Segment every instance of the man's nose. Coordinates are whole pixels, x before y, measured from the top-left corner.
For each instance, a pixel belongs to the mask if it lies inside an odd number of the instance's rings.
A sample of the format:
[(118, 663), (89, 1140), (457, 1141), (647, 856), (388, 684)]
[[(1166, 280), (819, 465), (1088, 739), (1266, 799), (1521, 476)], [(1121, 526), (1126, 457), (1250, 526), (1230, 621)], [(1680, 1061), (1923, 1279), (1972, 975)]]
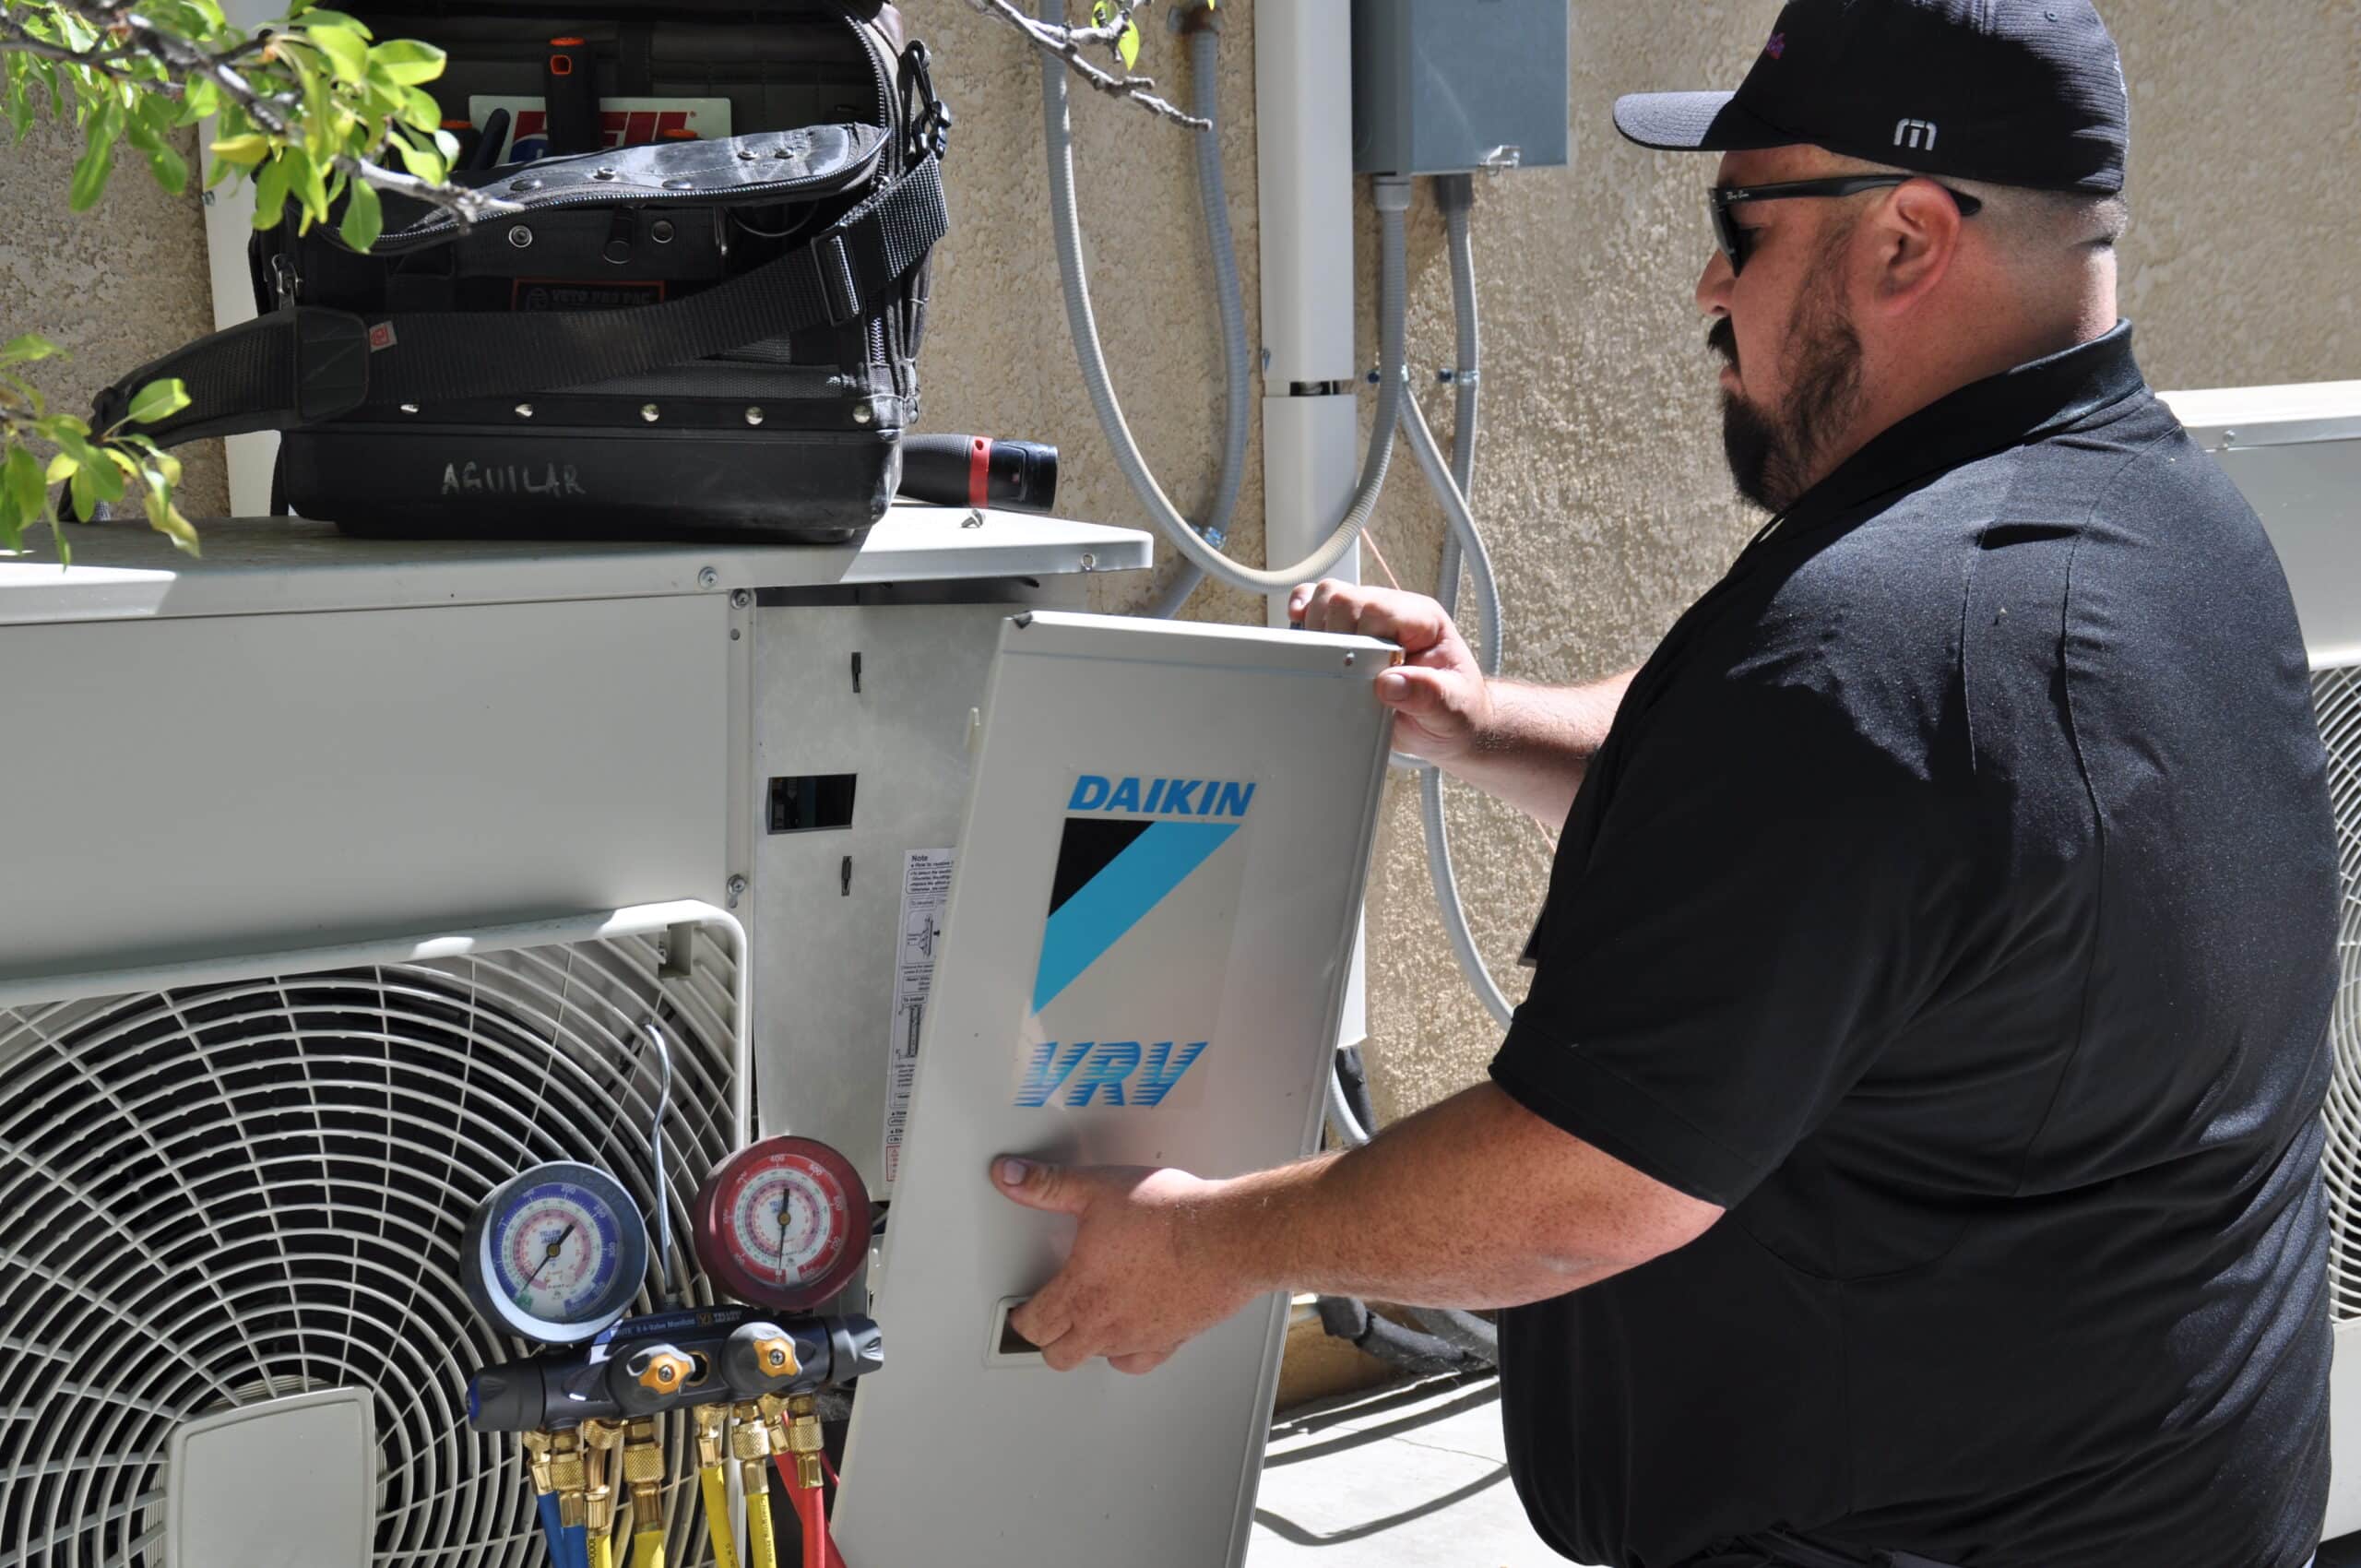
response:
[(1726, 257), (1717, 247), (1712, 253), (1696, 286), (1694, 298), (1701, 313), (1709, 317), (1718, 317), (1728, 315), (1728, 295), (1736, 276)]

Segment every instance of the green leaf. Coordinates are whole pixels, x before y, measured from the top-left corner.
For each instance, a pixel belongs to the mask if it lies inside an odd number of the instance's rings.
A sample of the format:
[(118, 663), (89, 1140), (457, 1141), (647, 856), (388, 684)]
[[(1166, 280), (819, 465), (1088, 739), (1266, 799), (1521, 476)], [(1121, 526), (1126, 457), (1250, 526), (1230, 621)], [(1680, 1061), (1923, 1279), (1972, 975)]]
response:
[(393, 146), (409, 172), (418, 178), (434, 183), (442, 183), (448, 172), (446, 162), (439, 151), (419, 148), (401, 137), (393, 137)]
[(144, 498), (144, 506), (151, 527), (170, 537), (176, 547), (194, 557), (202, 555), (197, 531), (167, 496), (151, 490)]
[(219, 140), (210, 143), (210, 150), (224, 161), (235, 167), (249, 168), (260, 163), (269, 154), (270, 143), (267, 137), (258, 133), (249, 133)]
[(311, 222), (324, 220), (328, 214), (325, 168), (303, 148), (290, 148), (281, 158), (289, 166), (290, 191), (298, 200), (303, 211), (305, 229)]
[(374, 31), (359, 19), (344, 12), (309, 6), (303, 14), (304, 27), (307, 30), (328, 28), (350, 31), (356, 34), (364, 41), (374, 39)]
[(351, 184), (339, 232), (345, 243), (356, 251), (369, 251), (383, 232), (383, 213), (378, 193), (364, 181), (355, 181)]
[(86, 445), (87, 456), (77, 455), (80, 466), (75, 478), (77, 500), (77, 512), (87, 519), (93, 508), (83, 498), (87, 493), (90, 500), (110, 503), (121, 500), (125, 493), (126, 461), (111, 448), (101, 448)]
[(185, 125), (194, 125), (217, 113), (219, 106), (219, 89), (212, 80), (203, 77), (192, 77), (184, 83), (183, 108), (177, 123)]
[(86, 149), (74, 169), (69, 187), (69, 209), (76, 212), (87, 211), (101, 197), (111, 172), (114, 145), (122, 130), (122, 115), (119, 107), (111, 101), (91, 121), (87, 131)]
[(8, 451), (4, 471), (5, 484), (10, 500), (22, 522), (28, 524), (47, 517), (49, 510), (48, 496), (41, 465), (30, 450), (20, 445), (14, 445)]
[(160, 185), (171, 194), (179, 195), (185, 189), (188, 171), (185, 161), (170, 141), (172, 110), (169, 100), (145, 99), (126, 126), (125, 137), (148, 160), (152, 174)]
[(65, 351), (49, 339), (38, 334), (29, 333), (16, 338), (0, 348), (0, 366), (37, 362), (53, 357), (64, 357)]
[(404, 86), (397, 89), (402, 96), (401, 120), (412, 128), (423, 132), (431, 133), (439, 127), (442, 117), (440, 106), (432, 95), (414, 86)]
[(45, 482), (51, 484), (62, 483), (71, 479), (80, 467), (78, 461), (68, 453), (61, 451), (52, 456), (45, 473)]
[(148, 382), (133, 395), (126, 416), (128, 422), (152, 425), (189, 407), (191, 402), (184, 382), (177, 378), (164, 378)]
[(257, 230), (268, 230), (279, 225), (284, 218), (291, 170), (289, 160), (303, 156), (297, 149), (288, 149), (263, 165), (255, 177), (255, 205), (253, 221)]
[(307, 19), (304, 37), (328, 62), (338, 80), (357, 85), (366, 79), (370, 67), (369, 46), (360, 32), (339, 26), (321, 26), (317, 18), (324, 13), (314, 12)]
[(417, 40), (397, 39), (374, 45), (368, 54), (371, 65), (383, 70), (390, 79), (399, 84), (413, 86), (434, 79), (442, 75), (446, 56), (443, 50)]

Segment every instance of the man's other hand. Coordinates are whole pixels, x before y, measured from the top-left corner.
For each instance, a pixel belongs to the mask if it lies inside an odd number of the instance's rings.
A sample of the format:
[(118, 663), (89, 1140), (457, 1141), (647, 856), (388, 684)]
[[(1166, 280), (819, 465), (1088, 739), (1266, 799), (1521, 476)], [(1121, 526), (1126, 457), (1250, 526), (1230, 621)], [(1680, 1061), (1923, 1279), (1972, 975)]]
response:
[(1063, 1372), (1101, 1355), (1121, 1372), (1142, 1374), (1163, 1363), (1182, 1343), (1230, 1316), (1262, 1292), (1227, 1269), (1205, 1230), (1204, 1202), (1220, 1185), (1178, 1170), (1124, 1167), (1061, 1167), (1004, 1157), (993, 1162), (992, 1181), (1002, 1193), (1026, 1207), (1075, 1217), (1080, 1223), (1068, 1262), (1053, 1280), (1010, 1314), (1010, 1326), (1042, 1350), (1047, 1365)]
[(1433, 599), (1395, 589), (1368, 588), (1329, 579), (1294, 588), (1288, 600), (1289, 617), (1310, 631), (1363, 636), (1394, 642), (1404, 649), (1406, 663), (1379, 676), (1373, 683), (1377, 696), (1394, 711), (1394, 747), (1439, 764), (1450, 764), (1469, 751), (1490, 719), (1490, 700), (1487, 682), (1470, 647), (1442, 607)]

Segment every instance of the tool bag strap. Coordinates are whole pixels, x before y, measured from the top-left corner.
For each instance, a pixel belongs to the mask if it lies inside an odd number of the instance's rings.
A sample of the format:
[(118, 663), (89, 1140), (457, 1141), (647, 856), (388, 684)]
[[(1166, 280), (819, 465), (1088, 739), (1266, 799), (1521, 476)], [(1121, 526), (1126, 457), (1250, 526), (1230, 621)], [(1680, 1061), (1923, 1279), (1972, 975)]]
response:
[(180, 413), (135, 429), (168, 445), (207, 437), (314, 424), (360, 409), (514, 396), (639, 374), (823, 325), (841, 327), (872, 312), (948, 231), (939, 161), (931, 152), (805, 246), (690, 297), (632, 309), (626, 331), (614, 311), (397, 314), (375, 321), (322, 307), (289, 307), (204, 338), (143, 366), (102, 390), (94, 400), (95, 428), (108, 430), (125, 418), (133, 392), (151, 380), (176, 376), (186, 384), (191, 405)]

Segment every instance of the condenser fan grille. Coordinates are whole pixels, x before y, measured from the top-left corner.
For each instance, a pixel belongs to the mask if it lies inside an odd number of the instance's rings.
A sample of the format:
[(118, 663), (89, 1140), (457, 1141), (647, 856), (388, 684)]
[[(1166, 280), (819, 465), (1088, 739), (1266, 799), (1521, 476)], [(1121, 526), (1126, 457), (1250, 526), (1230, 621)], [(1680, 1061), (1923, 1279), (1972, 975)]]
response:
[[(0, 1568), (164, 1568), (166, 1444), (177, 1424), (212, 1412), (321, 1388), (363, 1389), (373, 1396), (379, 1465), (374, 1562), (389, 1568), (525, 1568), (544, 1557), (516, 1443), (466, 1430), (466, 1383), (478, 1367), (529, 1349), (480, 1325), (458, 1279), (464, 1222), (489, 1189), (524, 1165), (562, 1158), (602, 1165), (646, 1207), (653, 1193), (647, 1130), (659, 1079), (647, 1024), (662, 1028), (673, 1071), (666, 1123), (672, 1187), (673, 1278), (694, 1283), (683, 1194), (732, 1146), (733, 959), (697, 927), (673, 932), (0, 1010), (0, 1206), (10, 1240), (0, 1281)], [(673, 1505), (670, 1562), (692, 1564), (705, 1555), (697, 1508)], [(665, 940), (694, 942), (683, 981), (658, 983)], [(688, 1471), (676, 1422), (667, 1473)]]
[(2342, 897), (2338, 942), (2340, 975), (2331, 1026), (2333, 1068), (2325, 1110), (2326, 1134), (2323, 1170), (2331, 1216), (2331, 1274), (2334, 1318), (2340, 1323), (2361, 1317), (2361, 667), (2316, 671), (2312, 681), (2320, 730), (2328, 753), (2331, 792), (2338, 837)]

